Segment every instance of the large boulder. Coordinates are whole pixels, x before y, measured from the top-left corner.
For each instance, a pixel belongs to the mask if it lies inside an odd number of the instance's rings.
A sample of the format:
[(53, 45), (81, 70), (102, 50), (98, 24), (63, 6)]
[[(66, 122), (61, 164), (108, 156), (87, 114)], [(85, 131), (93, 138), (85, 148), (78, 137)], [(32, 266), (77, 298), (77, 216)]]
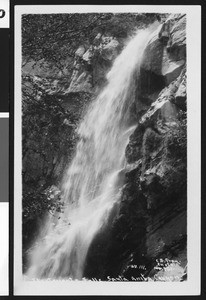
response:
[(142, 65), (142, 69), (146, 70), (159, 76), (163, 76), (165, 80), (166, 85), (170, 84), (180, 73), (186, 61), (186, 16), (179, 14), (177, 15), (173, 15), (168, 18), (165, 23), (161, 24), (158, 28), (153, 34), (153, 36), (147, 46), (145, 51), (143, 60)]
[(156, 100), (152, 103), (146, 113), (142, 115), (141, 119), (139, 121), (140, 123), (144, 123), (148, 121), (149, 120), (153, 119), (153, 122), (156, 122), (160, 119), (166, 123), (176, 122), (178, 118), (178, 113), (181, 105), (183, 105), (183, 98), (185, 102), (186, 100), (186, 92), (185, 83), (186, 77), (185, 72), (186, 72), (185, 68), (184, 68), (179, 76), (159, 93)]
[[(186, 16), (179, 14), (173, 14), (161, 24), (155, 26), (156, 29), (152, 32), (150, 40), (145, 49), (141, 65), (140, 72), (138, 75), (138, 85), (134, 107), (136, 114), (137, 121), (139, 121), (144, 113), (149, 109), (148, 113), (153, 112), (161, 107), (162, 114), (168, 119), (176, 119), (177, 111), (180, 108), (185, 110), (186, 106), (185, 102), (186, 96), (185, 85), (183, 80), (181, 87), (175, 83), (179, 88), (178, 94), (174, 98), (174, 92), (171, 86), (180, 75), (186, 66)], [(168, 92), (164, 90), (164, 97), (159, 98), (164, 88), (168, 88), (170, 95), (170, 102), (167, 102), (168, 98), (166, 95)], [(151, 106), (154, 101), (156, 103)]]

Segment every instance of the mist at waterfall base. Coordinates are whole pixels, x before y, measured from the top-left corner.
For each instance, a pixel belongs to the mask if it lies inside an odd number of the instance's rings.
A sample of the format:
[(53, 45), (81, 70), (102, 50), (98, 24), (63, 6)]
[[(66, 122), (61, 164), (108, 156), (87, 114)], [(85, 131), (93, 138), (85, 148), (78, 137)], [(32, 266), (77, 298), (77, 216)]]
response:
[(154, 29), (149, 29), (138, 31), (114, 62), (113, 66), (107, 75), (107, 84), (96, 98), (90, 105), (78, 129), (79, 140), (74, 157), (64, 176), (62, 184), (62, 191), (64, 206), (64, 214), (49, 215), (33, 248), (29, 257), (30, 265), (26, 275), (28, 278), (47, 279), (63, 279), (82, 280), (84, 275), (84, 268), (88, 250), (94, 238), (107, 223), (113, 209), (118, 207), (123, 182), (121, 173), (126, 164), (125, 157), (125, 148), (135, 127), (130, 121), (130, 105), (135, 101), (135, 94), (142, 57), (146, 46)]

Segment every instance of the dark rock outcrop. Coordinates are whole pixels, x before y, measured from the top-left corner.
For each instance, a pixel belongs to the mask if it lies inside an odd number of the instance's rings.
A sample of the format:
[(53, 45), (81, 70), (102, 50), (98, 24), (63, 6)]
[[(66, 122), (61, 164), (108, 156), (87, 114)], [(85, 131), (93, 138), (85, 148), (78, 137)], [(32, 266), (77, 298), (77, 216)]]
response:
[[(165, 88), (160, 91), (159, 94), (150, 105), (147, 111), (143, 111), (136, 129), (132, 135), (126, 150), (126, 157), (129, 164), (136, 163), (140, 166), (131, 172), (135, 183), (133, 201), (141, 201), (135, 196), (144, 197), (145, 202), (139, 218), (145, 220), (143, 224), (146, 233), (142, 236), (136, 231), (135, 239), (139, 241), (138, 245), (135, 250), (129, 252), (132, 257), (125, 270), (122, 274), (131, 280), (131, 274), (138, 276), (138, 271), (131, 270), (131, 265), (141, 265), (144, 260), (147, 271), (143, 272), (145, 276), (151, 277), (155, 280), (161, 277), (163, 281), (167, 281), (168, 270), (165, 266), (159, 269), (154, 267), (160, 257), (163, 261), (167, 259), (176, 263), (173, 267), (173, 272), (169, 273), (173, 278), (172, 280), (180, 281), (184, 274), (187, 261), (186, 248), (186, 214), (187, 200), (186, 186), (187, 182), (186, 149), (186, 80), (186, 35), (185, 31), (186, 19), (185, 15), (176, 15), (169, 18), (162, 26), (160, 31), (148, 45), (142, 65), (142, 69), (147, 71), (151, 81), (151, 93), (160, 89), (160, 85), (155, 85), (154, 74), (164, 79)], [(130, 201), (130, 193), (126, 192), (126, 198)], [(130, 220), (132, 220), (133, 212), (131, 210)], [(161, 37), (163, 32), (165, 35), (163, 41)], [(125, 217), (126, 208), (123, 209)], [(126, 206), (130, 204), (125, 201)], [(165, 34), (166, 29), (169, 34)]]
[(172, 15), (159, 28), (153, 38), (147, 46), (142, 64), (140, 78), (140, 86), (137, 91), (137, 98), (133, 106), (136, 112), (137, 127), (131, 136), (125, 152), (127, 163), (124, 171), (125, 176), (121, 199), (117, 215), (113, 219), (111, 227), (97, 235), (90, 248), (84, 275), (89, 278), (95, 277), (104, 280), (118, 279), (119, 275), (123, 280), (142, 281), (152, 280), (157, 281), (184, 281), (186, 276), (187, 254), (187, 160), (186, 101), (186, 35), (185, 31), (186, 21), (185, 15)]
[[(186, 15), (175, 15), (167, 19), (156, 31), (156, 32), (146, 48), (142, 65), (142, 68), (158, 75), (162, 75), (164, 78), (167, 85), (173, 81), (180, 73), (185, 63), (186, 59)], [(167, 36), (167, 39), (162, 40), (163, 34)]]
[[(186, 222), (187, 196), (186, 190), (187, 182), (186, 147), (187, 143), (186, 120), (186, 15), (175, 14), (169, 17), (164, 23), (160, 24), (146, 48), (141, 67), (140, 75), (137, 79), (136, 101), (131, 105), (131, 115), (137, 125), (125, 150), (126, 165), (120, 176), (123, 183), (122, 192), (120, 201), (114, 209), (107, 227), (102, 229), (91, 244), (87, 257), (84, 276), (88, 278), (99, 278), (104, 281), (121, 276), (127, 280), (140, 281), (151, 279), (164, 281), (168, 274), (176, 281), (183, 280), (187, 261), (186, 247), (187, 243), (187, 226)], [(44, 95), (61, 99), (61, 109), (70, 112), (70, 117), (61, 119), (61, 127), (56, 128), (56, 132), (49, 132), (56, 136), (55, 147), (49, 146), (50, 137), (38, 133), (37, 138), (33, 135), (27, 138), (26, 148), (23, 164), (24, 188), (29, 189), (29, 184), (35, 182), (44, 189), (58, 182), (61, 173), (71, 154), (69, 147), (74, 131), (85, 105), (106, 81), (105, 75), (123, 46), (121, 41), (113, 37), (98, 34), (93, 41), (92, 45), (82, 45), (76, 50), (72, 73), (49, 79), (40, 77), (37, 73), (32, 74), (30, 79), (40, 92), (37, 96), (37, 101)], [(47, 145), (46, 154), (39, 150), (42, 145)], [(168, 269), (173, 263), (173, 273), (169, 273)], [(35, 228), (33, 219), (29, 224)]]

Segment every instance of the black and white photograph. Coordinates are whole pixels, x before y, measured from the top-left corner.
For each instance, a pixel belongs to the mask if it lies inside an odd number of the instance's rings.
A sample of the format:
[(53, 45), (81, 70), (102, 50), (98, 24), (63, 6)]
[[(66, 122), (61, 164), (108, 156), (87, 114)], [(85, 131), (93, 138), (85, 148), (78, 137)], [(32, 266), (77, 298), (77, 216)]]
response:
[[(107, 294), (107, 290), (101, 291), (101, 286), (112, 288), (112, 294), (127, 294), (126, 285), (130, 294), (147, 294), (149, 285), (157, 295), (159, 283), (169, 284), (168, 292), (181, 293), (196, 277), (197, 281), (193, 291), (197, 291), (199, 286), (199, 210), (198, 185), (193, 178), (198, 179), (199, 161), (191, 160), (194, 152), (198, 152), (198, 123), (194, 124), (199, 112), (199, 87), (196, 81), (200, 75), (194, 72), (199, 62), (199, 38), (195, 45), (192, 16), (200, 13), (199, 8), (158, 6), (145, 9), (141, 6), (111, 6), (64, 6), (51, 6), (16, 7), (15, 18), (15, 143), (14, 242), (15, 286), (17, 293), (24, 293), (22, 284), (27, 292), (30, 285), (55, 285), (57, 295), (62, 293), (61, 284), (65, 284), (70, 294), (78, 294), (79, 290), (71, 292), (70, 286), (77, 284), (80, 289), (95, 285), (100, 294)], [(191, 39), (196, 49), (196, 67), (191, 56), (195, 49), (191, 49)], [(194, 183), (188, 188), (188, 181)], [(193, 262), (195, 252), (197, 260)], [(31, 294), (36, 294), (35, 287)]]

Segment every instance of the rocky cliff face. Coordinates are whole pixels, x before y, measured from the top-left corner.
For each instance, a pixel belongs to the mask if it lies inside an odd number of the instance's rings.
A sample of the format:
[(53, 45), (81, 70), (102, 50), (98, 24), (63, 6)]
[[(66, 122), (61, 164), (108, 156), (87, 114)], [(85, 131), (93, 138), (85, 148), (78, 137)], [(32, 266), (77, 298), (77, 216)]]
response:
[[(26, 64), (23, 68), (23, 79), (26, 90), (30, 89), (34, 91), (37, 100), (47, 105), (41, 108), (46, 109), (52, 107), (53, 113), (48, 121), (49, 112), (46, 116), (39, 117), (39, 111), (33, 113), (32, 136), (28, 131), (23, 138), (24, 148), (23, 166), (24, 182), (30, 192), (30, 186), (40, 186), (46, 189), (48, 185), (57, 184), (60, 180), (64, 169), (72, 155), (73, 147), (77, 137), (75, 131), (85, 107), (86, 107), (93, 97), (106, 82), (106, 75), (116, 57), (119, 53), (123, 46), (123, 38), (118, 40), (114, 37), (110, 36), (105, 36), (99, 33), (95, 38), (91, 45), (81, 46), (76, 50), (71, 73), (67, 68), (71, 62), (65, 62), (65, 68), (63, 73), (54, 67), (51, 68), (46, 62), (42, 61), (35, 63), (33, 61)], [(44, 148), (50, 147), (50, 151), (46, 154)], [(34, 123), (40, 125), (35, 127)], [(56, 113), (55, 120), (53, 118)], [(30, 110), (34, 109), (31, 106)]]
[[(81, 117), (82, 112), (92, 98), (99, 90), (101, 86), (105, 84), (106, 80), (105, 76), (111, 66), (113, 61), (120, 51), (123, 45), (123, 41), (110, 36), (105, 36), (99, 33), (89, 47), (81, 46), (76, 50), (71, 75), (67, 69), (70, 62), (65, 62), (65, 69), (63, 73), (58, 70), (54, 67), (50, 69), (46, 62), (41, 61), (37, 63), (31, 62), (27, 63), (23, 68), (23, 75), (24, 85), (36, 92), (35, 96), (40, 102), (43, 98), (47, 104), (53, 103), (55, 108), (55, 101), (62, 110), (58, 114), (60, 118), (52, 121), (56, 131), (55, 137), (55, 141), (51, 140), (51, 135), (47, 132), (47, 128), (42, 127), (42, 135), (39, 134), (38, 128), (34, 128), (34, 134), (29, 137), (25, 137), (27, 140), (24, 148), (25, 152), (23, 160), (23, 170), (25, 179), (25, 183), (29, 182), (44, 183), (49, 180), (52, 183), (59, 179), (64, 167), (68, 162), (68, 157), (71, 157), (70, 145), (74, 143), (71, 138), (75, 133), (75, 129)], [(46, 144), (51, 146), (47, 158), (41, 150)], [(43, 123), (48, 121), (43, 117)], [(37, 112), (36, 118), (40, 119)], [(52, 146), (55, 142), (55, 147)]]
[[(131, 107), (131, 117), (137, 125), (125, 150), (127, 165), (120, 175), (124, 180), (121, 201), (118, 207), (114, 208), (108, 227), (98, 234), (91, 246), (89, 251), (84, 275), (89, 278), (93, 277), (108, 280), (109, 275), (111, 279), (122, 275), (126, 280), (161, 280), (166, 281), (168, 276), (174, 280), (184, 280), (187, 260), (186, 249), (186, 210), (187, 206), (186, 125), (186, 15), (170, 15), (166, 21), (159, 26), (145, 50), (136, 92), (136, 100)], [(105, 75), (110, 68), (114, 59), (120, 52), (123, 46), (123, 40), (110, 36), (98, 34), (91, 45), (87, 47), (82, 45), (76, 50), (72, 73), (70, 79), (65, 83), (62, 78), (47, 80), (47, 84), (36, 74), (33, 78), (38, 87), (42, 87), (44, 93), (60, 98), (63, 110), (79, 110), (79, 115), (76, 121), (76, 125), (83, 109), (83, 103), (98, 91), (106, 82)], [(59, 139), (56, 147), (48, 154), (52, 157), (42, 158), (40, 154), (31, 152), (33, 138), (30, 137), (28, 148), (23, 165), (28, 181), (40, 181), (45, 177), (53, 178), (51, 185), (57, 179), (63, 168), (67, 154), (68, 143), (62, 144)], [(66, 126), (71, 125), (69, 119), (64, 117), (61, 122)], [(62, 136), (62, 132), (67, 135), (64, 127), (58, 134)], [(41, 138), (39, 144), (43, 143)]]
[[(118, 213), (111, 222), (111, 227), (106, 229), (104, 233), (100, 233), (96, 238), (91, 246), (85, 272), (86, 277), (98, 277), (106, 280), (120, 276), (126, 280), (134, 280), (141, 281), (150, 279), (164, 281), (180, 281), (185, 279), (187, 259), (186, 250), (186, 232), (187, 225), (186, 218), (187, 196), (186, 135), (186, 17), (182, 15), (173, 15), (160, 26), (153, 38), (147, 46), (141, 68), (140, 85), (137, 90), (137, 99), (131, 109), (136, 111), (135, 116), (138, 124), (134, 132), (131, 136), (125, 152), (127, 165), (124, 171), (125, 181), (122, 191), (122, 196)], [(97, 261), (101, 261), (102, 266), (98, 267)], [(104, 253), (100, 252), (103, 247)]]
[(113, 61), (119, 53), (122, 47), (121, 43), (114, 37), (101, 35), (100, 32), (95, 38), (92, 45), (86, 50), (82, 45), (77, 50), (75, 54), (74, 68), (68, 92), (93, 91), (93, 92), (98, 89), (104, 84), (106, 79), (105, 76), (107, 72), (112, 65)]

